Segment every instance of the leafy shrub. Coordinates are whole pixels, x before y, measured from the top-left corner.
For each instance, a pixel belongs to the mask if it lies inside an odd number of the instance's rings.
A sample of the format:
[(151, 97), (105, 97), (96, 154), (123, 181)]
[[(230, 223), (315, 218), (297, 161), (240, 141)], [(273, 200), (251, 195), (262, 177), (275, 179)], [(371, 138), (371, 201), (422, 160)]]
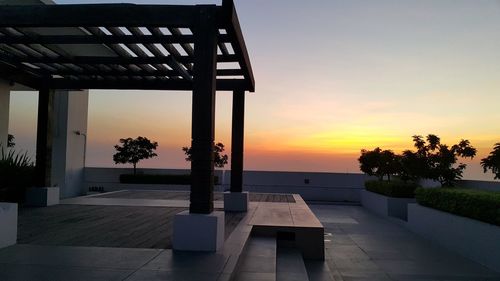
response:
[(361, 155), (358, 159), (360, 166), (360, 170), (365, 173), (371, 176), (377, 176), (379, 180), (383, 180), (384, 176), (387, 176), (387, 180), (390, 181), (392, 175), (396, 174), (400, 169), (400, 167), (397, 156), (390, 150), (383, 150), (378, 147), (371, 151), (363, 149), (361, 151)]
[(481, 165), (483, 168), (485, 174), (488, 170), (492, 171), (494, 175), (494, 179), (500, 179), (500, 143), (496, 143), (494, 147), (493, 151), (490, 152), (489, 156), (482, 159), (481, 160)]
[[(136, 175), (130, 174), (121, 174), (120, 177), (120, 183), (139, 184), (155, 184), (178, 185), (191, 185), (191, 174), (175, 175), (159, 175), (137, 174)], [(215, 184), (218, 184), (218, 177), (215, 175), (214, 180)]]
[(0, 201), (15, 202), (21, 202), (24, 197), (25, 188), (32, 186), (34, 182), (35, 168), (34, 164), (26, 152), (24, 153), (17, 152), (13, 150), (7, 151), (1, 147), (0, 152)]
[(500, 226), (500, 192), (480, 190), (455, 188), (418, 188), (416, 191), (416, 197), (417, 201), (420, 205), (440, 210), (461, 216), (467, 217)]
[(400, 198), (414, 198), (415, 196), (414, 194), (415, 190), (418, 186), (417, 184), (409, 182), (393, 181), (366, 181), (365, 186), (366, 190), (376, 193), (391, 197)]

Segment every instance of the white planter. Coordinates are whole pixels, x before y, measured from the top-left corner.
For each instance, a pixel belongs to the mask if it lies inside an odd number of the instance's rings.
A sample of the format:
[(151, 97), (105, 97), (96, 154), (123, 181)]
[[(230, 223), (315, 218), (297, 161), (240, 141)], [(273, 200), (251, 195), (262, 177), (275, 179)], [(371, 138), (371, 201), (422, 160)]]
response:
[(26, 194), (26, 204), (30, 206), (40, 207), (44, 207), (59, 204), (60, 192), (59, 187), (33, 187), (27, 189)]
[(0, 248), (6, 247), (11, 245), (16, 244), (17, 238), (17, 231), (18, 209), (18, 205), (15, 203), (8, 203), (0, 202)]
[(403, 220), (407, 220), (407, 207), (409, 203), (414, 203), (417, 201), (413, 198), (398, 198), (390, 197), (379, 194), (365, 190), (361, 190), (361, 202), (364, 207), (369, 210), (382, 216), (389, 216), (401, 219)]
[(224, 228), (225, 226), (225, 217), (224, 212), (219, 211), (215, 211), (209, 214), (201, 214), (191, 213), (187, 210), (175, 215), (174, 219), (172, 244), (174, 250), (189, 251), (217, 251), (224, 244), (225, 234)]
[(416, 204), (409, 204), (408, 211), (408, 221), (407, 225), (410, 230), (460, 254), (477, 262), (489, 267), (494, 270), (500, 271), (500, 227), (495, 225), (441, 211)]
[(249, 200), (249, 196), (248, 192), (224, 192), (224, 209), (225, 211), (234, 212), (246, 212), (248, 209)]

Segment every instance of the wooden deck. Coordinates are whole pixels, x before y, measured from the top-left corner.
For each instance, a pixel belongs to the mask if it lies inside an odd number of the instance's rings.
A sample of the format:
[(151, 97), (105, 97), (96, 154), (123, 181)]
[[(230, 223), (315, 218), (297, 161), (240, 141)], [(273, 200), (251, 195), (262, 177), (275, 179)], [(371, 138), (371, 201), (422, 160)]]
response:
[[(102, 193), (104, 194), (95, 196), (95, 197), (100, 198), (110, 198), (133, 199), (152, 199), (175, 200), (189, 200), (189, 192), (181, 191), (174, 191), (152, 190), (125, 190), (117, 192), (109, 193)], [(293, 195), (287, 194), (258, 193), (250, 192), (249, 195), (249, 200), (252, 202), (264, 202), (291, 203), (295, 203)], [(214, 192), (214, 201), (223, 201), (223, 193), (219, 192)]]
[[(117, 247), (130, 248), (172, 248), (171, 242), (173, 219), (175, 215), (187, 208), (157, 207), (104, 206), (80, 205), (57, 205), (45, 208), (23, 208), (19, 209), (18, 236), (18, 244), (25, 244), (75, 246)], [(227, 238), (243, 217), (245, 213), (225, 213), (225, 234)]]

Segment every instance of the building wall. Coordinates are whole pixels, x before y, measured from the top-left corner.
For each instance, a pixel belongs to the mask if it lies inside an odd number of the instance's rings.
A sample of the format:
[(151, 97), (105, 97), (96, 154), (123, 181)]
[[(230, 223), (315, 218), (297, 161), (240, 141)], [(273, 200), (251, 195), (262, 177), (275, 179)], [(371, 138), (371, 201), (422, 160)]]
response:
[[(244, 191), (279, 193), (296, 193), (301, 195), (305, 200), (316, 201), (333, 201), (356, 202), (360, 202), (360, 190), (364, 187), (363, 183), (368, 177), (362, 174), (328, 173), (293, 172), (245, 171), (243, 175)], [(97, 188), (101, 187), (106, 191), (112, 191), (124, 189), (150, 189), (189, 190), (189, 186), (159, 185), (141, 185), (119, 184), (119, 175), (133, 172), (131, 168), (103, 168), (85, 167), (85, 185), (87, 190), (92, 187)], [(230, 171), (215, 170), (215, 173), (220, 179), (221, 184), (215, 187), (215, 191), (224, 191), (229, 189), (230, 181)], [(165, 169), (138, 169), (138, 173), (153, 174), (187, 174), (191, 171), (179, 169), (175, 170)]]
[[(244, 191), (262, 192), (271, 193), (293, 193), (300, 194), (305, 200), (312, 201), (346, 202), (359, 203), (361, 200), (361, 192), (364, 188), (364, 182), (372, 178), (360, 173), (330, 173), (296, 172), (252, 171), (245, 171), (243, 177)], [(85, 189), (87, 190), (91, 187), (97, 188), (101, 187), (106, 191), (113, 191), (126, 189), (189, 190), (189, 186), (185, 185), (151, 185), (119, 184), (119, 174), (132, 173), (132, 168), (111, 168), (85, 167)], [(464, 185), (473, 188), (485, 188), (493, 190), (500, 190), (500, 182), (462, 181)], [(138, 168), (138, 173), (151, 174), (187, 174), (191, 171), (180, 169), (142, 169)], [(230, 179), (230, 171), (216, 170), (216, 175), (220, 177), (221, 181), (220, 185), (215, 186), (215, 191), (224, 191), (229, 189)]]
[[(52, 186), (56, 186), (60, 187), (60, 194), (61, 198), (73, 197), (84, 194), (84, 156), (87, 127), (88, 101), (88, 91), (56, 91), (54, 102), (54, 112), (55, 116), (52, 170)], [(77, 130), (82, 133), (80, 135), (76, 134)]]
[(10, 87), (7, 81), (0, 80), (0, 146), (6, 147), (8, 136), (9, 117), (10, 99)]

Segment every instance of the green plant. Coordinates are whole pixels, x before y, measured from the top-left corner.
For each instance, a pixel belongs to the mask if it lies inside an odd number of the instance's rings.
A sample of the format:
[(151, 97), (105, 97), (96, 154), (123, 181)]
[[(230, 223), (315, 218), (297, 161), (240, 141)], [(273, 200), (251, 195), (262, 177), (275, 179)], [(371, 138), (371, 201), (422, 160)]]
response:
[(484, 173), (486, 173), (488, 169), (492, 171), (495, 179), (500, 179), (500, 143), (496, 143), (494, 147), (493, 151), (491, 151), (488, 157), (482, 159), (481, 162), (481, 166), (483, 167)]
[(119, 140), (122, 145), (115, 145), (114, 147), (118, 153), (113, 154), (113, 159), (116, 164), (120, 163), (123, 164), (129, 163), (133, 164), (134, 176), (136, 173), (136, 168), (137, 164), (140, 160), (147, 159), (157, 156), (157, 154), (153, 152), (157, 148), (158, 144), (157, 142), (151, 142), (148, 138), (139, 136), (135, 139), (129, 138)]
[[(214, 163), (215, 167), (222, 168), (228, 163), (228, 156), (225, 154), (221, 153), (225, 151), (223, 143), (219, 142), (214, 145)], [(182, 149), (187, 157), (184, 159), (187, 161), (191, 161), (192, 159), (192, 148), (190, 147), (182, 147)]]
[(422, 136), (413, 136), (415, 146), (418, 150), (417, 153), (426, 159), (425, 164), (424, 177), (440, 182), (441, 186), (446, 186), (450, 187), (454, 186), (456, 181), (462, 178), (462, 174), (466, 167), (466, 164), (460, 163), (456, 164), (458, 157), (465, 158), (473, 158), (476, 154), (477, 150), (471, 146), (469, 140), (462, 140), (457, 144), (450, 147), (440, 142), (440, 137), (429, 133), (425, 141)]
[[(150, 184), (183, 185), (191, 185), (191, 174), (171, 175), (155, 175), (139, 174), (135, 175), (131, 174), (121, 174), (120, 177), (120, 183), (139, 184)], [(218, 184), (218, 177), (215, 175), (214, 180), (215, 184)]]
[(14, 147), (15, 145), (15, 141), (14, 143), (15, 138), (14, 135), (10, 134), (8, 134), (7, 148), (8, 147)]
[(390, 181), (392, 175), (396, 174), (400, 169), (399, 162), (397, 156), (390, 150), (383, 150), (378, 147), (371, 151), (363, 149), (361, 151), (361, 155), (358, 159), (360, 166), (360, 170), (367, 174), (371, 176), (375, 176), (379, 178), (379, 180), (383, 180), (384, 176), (387, 176), (388, 181)]
[(366, 181), (365, 186), (366, 190), (376, 193), (391, 197), (400, 198), (415, 198), (415, 189), (419, 187), (417, 184), (409, 182), (395, 181), (380, 181), (374, 180), (376, 181)]
[(493, 224), (500, 226), (500, 192), (470, 189), (452, 188), (418, 188), (415, 193), (417, 202), (421, 205), (443, 211)]
[(35, 167), (33, 162), (26, 152), (23, 153), (12, 150), (7, 151), (2, 147), (0, 150), (0, 201), (21, 202), (24, 196), (24, 192), (25, 188), (32, 186), (35, 172)]

